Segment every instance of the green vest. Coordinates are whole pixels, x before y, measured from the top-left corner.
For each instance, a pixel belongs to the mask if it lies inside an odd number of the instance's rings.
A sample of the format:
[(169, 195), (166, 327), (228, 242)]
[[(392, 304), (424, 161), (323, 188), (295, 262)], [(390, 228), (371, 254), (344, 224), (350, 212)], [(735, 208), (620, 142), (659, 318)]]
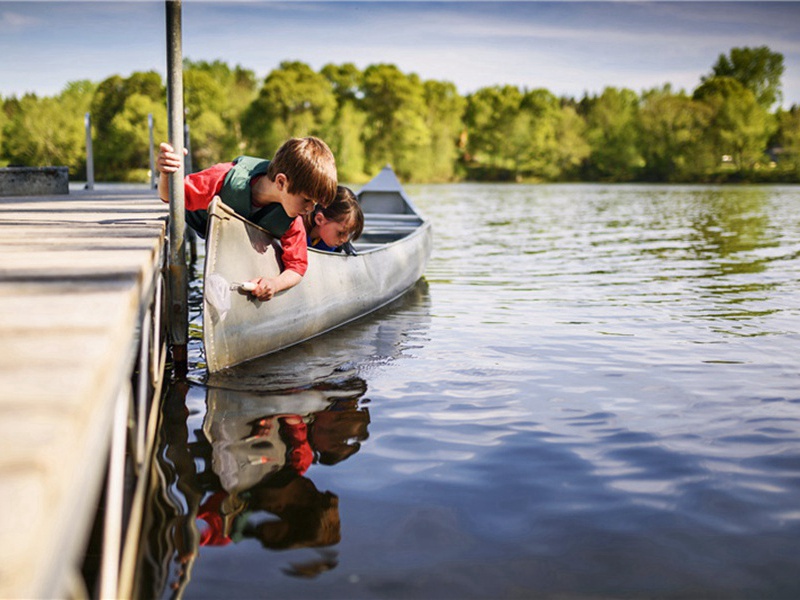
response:
[(255, 177), (266, 174), (270, 161), (258, 158), (246, 156), (240, 156), (233, 161), (234, 165), (226, 175), (219, 195), (225, 204), (231, 207), (238, 214), (265, 229), (275, 236), (279, 238), (288, 230), (295, 218), (287, 215), (280, 203), (272, 203), (253, 211), (252, 200), (251, 180)]
[[(219, 195), (225, 204), (229, 206), (239, 215), (267, 230), (275, 237), (280, 238), (289, 228), (295, 219), (287, 215), (280, 203), (272, 203), (254, 210), (252, 206), (252, 192), (250, 184), (254, 177), (266, 174), (270, 161), (253, 157), (241, 156), (233, 160), (234, 164), (225, 176)], [(208, 212), (204, 209), (186, 210), (185, 215), (186, 223), (194, 229), (201, 237), (205, 237), (208, 221)]]

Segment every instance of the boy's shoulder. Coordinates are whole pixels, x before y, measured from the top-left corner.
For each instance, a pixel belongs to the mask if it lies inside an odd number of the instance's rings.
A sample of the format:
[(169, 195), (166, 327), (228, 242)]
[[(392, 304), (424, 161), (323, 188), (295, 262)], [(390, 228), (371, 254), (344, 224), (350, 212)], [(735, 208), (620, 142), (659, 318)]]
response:
[(232, 161), (233, 165), (240, 169), (246, 170), (252, 175), (257, 175), (265, 173), (269, 167), (270, 161), (262, 158), (244, 155), (242, 155), (237, 157)]
[(249, 189), (251, 180), (255, 177), (266, 174), (270, 161), (265, 159), (243, 155), (238, 157), (231, 162), (232, 166), (226, 175), (224, 182), (225, 186), (231, 189)]

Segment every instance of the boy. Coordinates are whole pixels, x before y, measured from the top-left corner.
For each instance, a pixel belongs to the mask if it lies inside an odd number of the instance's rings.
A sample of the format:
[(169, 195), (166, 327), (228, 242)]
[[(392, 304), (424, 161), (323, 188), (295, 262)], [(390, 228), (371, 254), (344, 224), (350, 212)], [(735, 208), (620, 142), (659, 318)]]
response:
[[(269, 300), (275, 293), (291, 288), (301, 281), (307, 267), (306, 235), (302, 217), (312, 211), (317, 203), (327, 207), (335, 197), (337, 189), (337, 174), (333, 154), (323, 141), (315, 137), (291, 138), (280, 147), (271, 161), (241, 155), (232, 162), (217, 164), (197, 173), (187, 175), (184, 180), (186, 222), (204, 238), (208, 221), (207, 208), (216, 194), (238, 214), (259, 225), (280, 239), (283, 251), (282, 257), (284, 269), (278, 277), (253, 279), (256, 286), (252, 294), (261, 300)], [(169, 174), (178, 170), (181, 160), (169, 144), (161, 143), (156, 167), (160, 173), (158, 189), (161, 200), (168, 203)]]

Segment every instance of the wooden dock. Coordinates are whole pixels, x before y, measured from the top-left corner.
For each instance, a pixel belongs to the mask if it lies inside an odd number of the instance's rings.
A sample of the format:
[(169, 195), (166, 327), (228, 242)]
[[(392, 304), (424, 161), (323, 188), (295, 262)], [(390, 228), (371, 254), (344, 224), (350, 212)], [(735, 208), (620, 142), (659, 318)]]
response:
[(79, 571), (101, 496), (106, 498), (103, 541), (111, 561), (103, 567), (99, 595), (117, 597), (119, 565), (126, 553), (124, 533), (137, 507), (122, 507), (120, 477), (124, 477), (126, 459), (136, 470), (148, 461), (148, 428), (154, 423), (150, 402), (160, 389), (164, 372), (163, 299), (168, 209), (151, 189), (109, 191), (74, 191), (67, 195), (0, 198), (0, 598), (78, 598), (87, 594)]

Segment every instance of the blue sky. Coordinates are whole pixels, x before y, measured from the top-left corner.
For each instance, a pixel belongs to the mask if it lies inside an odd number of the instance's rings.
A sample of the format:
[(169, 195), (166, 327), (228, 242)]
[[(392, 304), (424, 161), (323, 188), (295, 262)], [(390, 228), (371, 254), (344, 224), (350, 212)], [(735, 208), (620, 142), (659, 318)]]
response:
[[(585, 93), (600, 93), (605, 86), (626, 87), (637, 91), (670, 83), (677, 89), (693, 90), (719, 57), (735, 46), (766, 46), (783, 54), (786, 70), (783, 77), (784, 107), (800, 103), (800, 2), (679, 1), (665, 2), (524, 2), (369, 2), (290, 2), (182, 0), (183, 55), (194, 60), (218, 60), (252, 69), (261, 78), (283, 60), (300, 60), (318, 69), (327, 63), (354, 62), (360, 69), (375, 63), (392, 63), (423, 78), (452, 81), (463, 95), (488, 85), (511, 84), (579, 98)], [(113, 74), (126, 76), (135, 71), (154, 70), (166, 73), (165, 8), (161, 0), (25, 2), (0, 2), (0, 95), (56, 95), (68, 82), (86, 78), (98, 82)]]

